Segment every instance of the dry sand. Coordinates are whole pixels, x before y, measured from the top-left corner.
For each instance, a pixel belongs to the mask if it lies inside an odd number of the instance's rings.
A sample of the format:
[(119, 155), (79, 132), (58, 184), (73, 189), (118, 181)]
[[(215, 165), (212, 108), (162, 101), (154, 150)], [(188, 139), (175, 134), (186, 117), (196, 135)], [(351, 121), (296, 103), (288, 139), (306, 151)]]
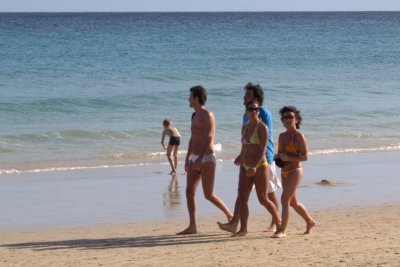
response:
[(178, 236), (174, 234), (187, 226), (186, 220), (176, 221), (162, 221), (138, 224), (106, 224), (68, 228), (52, 228), (13, 230), (0, 230), (0, 266), (149, 266), (400, 266), (400, 203), (388, 205), (344, 208), (325, 210), (310, 210), (311, 213), (318, 223), (310, 235), (302, 235), (305, 225), (299, 216), (292, 210), (287, 237), (282, 239), (269, 238), (270, 234), (265, 231), (269, 218), (266, 214), (251, 214), (249, 221), (249, 236), (244, 238), (233, 238), (227, 233), (219, 230), (216, 223), (217, 217), (199, 218), (198, 235)]

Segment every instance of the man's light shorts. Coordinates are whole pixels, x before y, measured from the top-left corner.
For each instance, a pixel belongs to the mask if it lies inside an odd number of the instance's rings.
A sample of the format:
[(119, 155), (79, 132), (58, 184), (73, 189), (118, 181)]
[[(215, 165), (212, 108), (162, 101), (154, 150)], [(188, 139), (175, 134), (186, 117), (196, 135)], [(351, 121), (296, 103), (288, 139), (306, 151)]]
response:
[(278, 188), (282, 188), (282, 186), (280, 178), (277, 176), (276, 171), (276, 167), (275, 162), (273, 162), (267, 166), (270, 168), (268, 168), (269, 172), (268, 175), (269, 179), (268, 184), (268, 193), (270, 193), (275, 192)]

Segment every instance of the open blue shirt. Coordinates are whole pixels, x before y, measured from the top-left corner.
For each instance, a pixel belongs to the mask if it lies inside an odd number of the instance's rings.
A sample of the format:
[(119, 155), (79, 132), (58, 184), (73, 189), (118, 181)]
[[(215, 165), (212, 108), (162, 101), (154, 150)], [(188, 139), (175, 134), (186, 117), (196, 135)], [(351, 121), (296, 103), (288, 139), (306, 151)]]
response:
[[(262, 121), (263, 123), (267, 125), (269, 134), (268, 142), (267, 146), (266, 157), (269, 164), (273, 162), (274, 155), (273, 136), (273, 121), (272, 116), (268, 109), (262, 106), (260, 109), (259, 113), (259, 117)], [(244, 124), (248, 122), (248, 118), (247, 114), (244, 114), (243, 119), (243, 124)]]

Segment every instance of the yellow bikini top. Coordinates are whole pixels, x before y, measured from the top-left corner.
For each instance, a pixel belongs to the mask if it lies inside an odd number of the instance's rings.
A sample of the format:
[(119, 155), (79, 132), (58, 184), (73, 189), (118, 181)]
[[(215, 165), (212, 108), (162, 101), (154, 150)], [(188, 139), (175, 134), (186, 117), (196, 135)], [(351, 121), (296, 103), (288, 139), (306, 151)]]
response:
[(253, 132), (248, 141), (245, 138), (245, 137), (249, 124), (246, 124), (245, 127), (242, 137), (242, 144), (260, 144), (260, 139), (258, 133), (258, 127), (259, 123), (257, 121), (257, 124), (253, 131)]

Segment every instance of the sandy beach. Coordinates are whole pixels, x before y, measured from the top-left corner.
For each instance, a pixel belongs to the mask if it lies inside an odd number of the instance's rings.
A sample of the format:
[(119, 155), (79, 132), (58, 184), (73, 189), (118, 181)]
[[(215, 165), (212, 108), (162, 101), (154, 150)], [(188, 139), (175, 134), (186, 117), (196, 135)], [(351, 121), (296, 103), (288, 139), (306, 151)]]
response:
[(311, 235), (303, 235), (304, 224), (296, 214), (292, 216), (287, 238), (281, 239), (271, 239), (269, 233), (265, 232), (267, 221), (264, 214), (252, 215), (250, 222), (250, 235), (245, 238), (233, 238), (227, 233), (220, 231), (217, 227), (215, 217), (199, 217), (199, 234), (187, 236), (176, 236), (174, 233), (180, 230), (184, 224), (182, 221), (158, 221), (149, 223), (105, 224), (73, 228), (53, 228), (19, 231), (1, 231), (0, 266), (178, 266), (339, 266), (399, 266), (400, 252), (400, 222), (400, 203), (390, 205), (343, 208), (312, 212), (318, 223)]
[[(168, 165), (155, 165), (138, 168), (116, 168), (60, 172), (32, 173), (1, 176), (0, 203), (2, 214), (0, 221), (0, 266), (177, 266), (259, 266), (269, 264), (273, 266), (399, 266), (400, 252), (400, 201), (398, 193), (400, 180), (398, 175), (384, 175), (397, 164), (400, 157), (398, 152), (377, 152), (370, 153), (312, 156), (304, 166), (306, 174), (298, 190), (299, 198), (308, 208), (317, 223), (311, 235), (303, 235), (305, 224), (292, 210), (286, 239), (272, 239), (266, 229), (271, 216), (260, 207), (253, 193), (250, 201), (249, 236), (245, 238), (233, 238), (218, 228), (216, 222), (225, 220), (221, 212), (204, 200), (200, 187), (197, 195), (198, 205), (198, 235), (176, 236), (175, 233), (185, 228), (188, 223), (184, 193), (185, 183), (184, 175), (180, 172), (177, 186), (168, 174)], [(232, 162), (218, 162), (215, 191), (233, 209), (237, 180), (237, 171)], [(320, 184), (321, 179), (327, 179), (331, 184)]]
[[(400, 173), (397, 169), (400, 161), (400, 48), (400, 1), (334, 1), (266, 1), (229, 1), (176, 1), (135, 1), (85, 1), (85, 5), (64, 1), (3, 1), (0, 5), (0, 113), (0, 267), (31, 266), (288, 266), (400, 266)], [(206, 198), (200, 185), (196, 193), (197, 233), (189, 236), (176, 236), (189, 225), (186, 194), (186, 174), (183, 166), (191, 137), (197, 140), (196, 125), (201, 116), (191, 116), (199, 110), (189, 89), (199, 84), (207, 89), (206, 109), (212, 111), (215, 122), (214, 151), (217, 159), (214, 192), (232, 212), (237, 196), (239, 169), (233, 162), (243, 147), (241, 130), (247, 101), (245, 86), (249, 82), (260, 85), (264, 92), (263, 101), (254, 94), (270, 112), (273, 119), (268, 128), (277, 153), (279, 134), (286, 131), (280, 111), (283, 106), (295, 105), (302, 112), (301, 131), (307, 139), (308, 160), (302, 163), (304, 175), (296, 191), (298, 200), (306, 207), (317, 224), (310, 235), (303, 235), (305, 224), (292, 209), (285, 238), (273, 239), (267, 230), (271, 217), (253, 191), (249, 199), (248, 237), (236, 238), (218, 228), (217, 222), (226, 222), (227, 217)], [(176, 175), (172, 175), (166, 152), (161, 143), (164, 119), (171, 119), (181, 136), (177, 152), (179, 163)], [(304, 160), (304, 149), (295, 145), (295, 152)], [(281, 189), (276, 192), (279, 201), (282, 193)], [(192, 144), (193, 152), (202, 153)], [(261, 143), (265, 134), (258, 133)]]

